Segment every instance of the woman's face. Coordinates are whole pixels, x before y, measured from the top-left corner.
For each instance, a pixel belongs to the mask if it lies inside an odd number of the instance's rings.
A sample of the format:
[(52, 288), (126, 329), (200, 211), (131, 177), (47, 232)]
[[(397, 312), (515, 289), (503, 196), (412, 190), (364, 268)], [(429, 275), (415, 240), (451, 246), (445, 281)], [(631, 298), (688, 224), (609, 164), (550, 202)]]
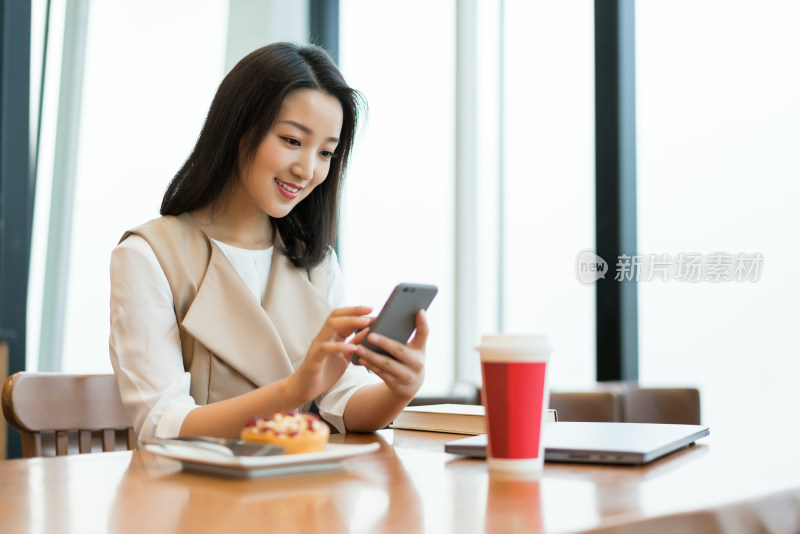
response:
[(338, 145), (343, 119), (342, 105), (335, 97), (316, 89), (299, 89), (292, 92), (284, 99), (275, 124), (260, 144), (249, 168), (244, 169), (240, 179), (246, 197), (253, 205), (273, 218), (283, 218), (316, 187), (325, 180)]

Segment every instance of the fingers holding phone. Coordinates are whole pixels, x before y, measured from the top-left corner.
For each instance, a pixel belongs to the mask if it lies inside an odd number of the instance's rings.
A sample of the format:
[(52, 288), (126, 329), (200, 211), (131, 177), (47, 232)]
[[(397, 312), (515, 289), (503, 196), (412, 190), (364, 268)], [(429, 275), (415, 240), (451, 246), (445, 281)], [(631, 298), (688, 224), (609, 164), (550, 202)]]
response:
[(318, 334), (312, 341), (306, 356), (301, 364), (289, 377), (289, 385), (291, 393), (302, 404), (328, 390), (342, 375), (347, 369), (351, 358), (355, 353), (355, 347), (345, 340), (357, 330), (366, 328), (373, 320), (365, 315), (371, 311), (370, 307), (356, 306), (358, 307), (340, 308), (332, 311), (323, 324)]
[(424, 353), (429, 333), (429, 326), (427, 322), (427, 316), (424, 310), (420, 310), (415, 318), (416, 326), (416, 330), (413, 337), (408, 344), (411, 347), (417, 349), (421, 349)]
[[(358, 346), (352, 356), (352, 363), (362, 365), (380, 377), (393, 392), (409, 399), (418, 391), (424, 378), (425, 348), (429, 330), (425, 312), (438, 292), (438, 288), (433, 285), (408, 283), (401, 283), (395, 287), (378, 315), (365, 331), (357, 333), (350, 342)], [(416, 329), (416, 334), (409, 340)]]
[(420, 309), (415, 318), (416, 333), (413, 339), (406, 344), (401, 343), (384, 335), (373, 333), (367, 334), (367, 340), (371, 345), (380, 349), (380, 353), (367, 348), (366, 343), (359, 344), (356, 350), (355, 355), (362, 365), (380, 377), (392, 391), (403, 397), (412, 398), (420, 388), (424, 379), (425, 355), (425, 348), (429, 330), (424, 311)]

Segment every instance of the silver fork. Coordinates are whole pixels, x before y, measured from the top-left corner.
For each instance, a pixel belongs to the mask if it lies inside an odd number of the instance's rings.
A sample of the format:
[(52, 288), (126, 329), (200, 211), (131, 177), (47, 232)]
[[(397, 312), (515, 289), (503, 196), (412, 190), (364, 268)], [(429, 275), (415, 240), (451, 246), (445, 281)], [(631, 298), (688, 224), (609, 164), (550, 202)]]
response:
[(172, 438), (157, 438), (144, 443), (152, 443), (167, 447), (176, 445), (192, 447), (218, 453), (227, 456), (265, 456), (278, 455), (285, 452), (285, 448), (275, 445), (254, 443), (231, 439), (219, 438), (204, 436), (184, 436)]

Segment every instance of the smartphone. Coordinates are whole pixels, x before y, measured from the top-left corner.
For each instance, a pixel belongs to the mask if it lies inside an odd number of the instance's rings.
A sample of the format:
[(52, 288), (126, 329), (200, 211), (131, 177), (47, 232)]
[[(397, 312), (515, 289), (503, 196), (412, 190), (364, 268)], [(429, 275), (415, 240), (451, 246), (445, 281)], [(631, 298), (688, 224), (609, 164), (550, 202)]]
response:
[[(402, 343), (406, 343), (410, 338), (416, 327), (416, 315), (421, 310), (427, 310), (438, 291), (437, 286), (432, 285), (409, 283), (400, 283), (393, 290), (385, 304), (376, 318), (370, 326), (370, 331), (383, 335)], [(392, 356), (382, 349), (373, 345), (366, 338), (360, 343), (373, 351), (389, 356)], [(357, 355), (353, 356), (353, 363), (358, 363)]]

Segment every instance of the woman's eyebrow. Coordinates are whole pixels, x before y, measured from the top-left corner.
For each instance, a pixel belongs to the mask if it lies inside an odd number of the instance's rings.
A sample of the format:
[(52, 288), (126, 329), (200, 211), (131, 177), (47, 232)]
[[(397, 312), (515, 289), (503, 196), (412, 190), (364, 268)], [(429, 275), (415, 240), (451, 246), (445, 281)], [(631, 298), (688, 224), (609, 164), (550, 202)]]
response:
[[(291, 120), (283, 120), (279, 123), (284, 123), (289, 124), (293, 126), (310, 135), (314, 133), (310, 128), (306, 126), (301, 123)], [(338, 143), (340, 139), (337, 137), (328, 137), (327, 141)]]

